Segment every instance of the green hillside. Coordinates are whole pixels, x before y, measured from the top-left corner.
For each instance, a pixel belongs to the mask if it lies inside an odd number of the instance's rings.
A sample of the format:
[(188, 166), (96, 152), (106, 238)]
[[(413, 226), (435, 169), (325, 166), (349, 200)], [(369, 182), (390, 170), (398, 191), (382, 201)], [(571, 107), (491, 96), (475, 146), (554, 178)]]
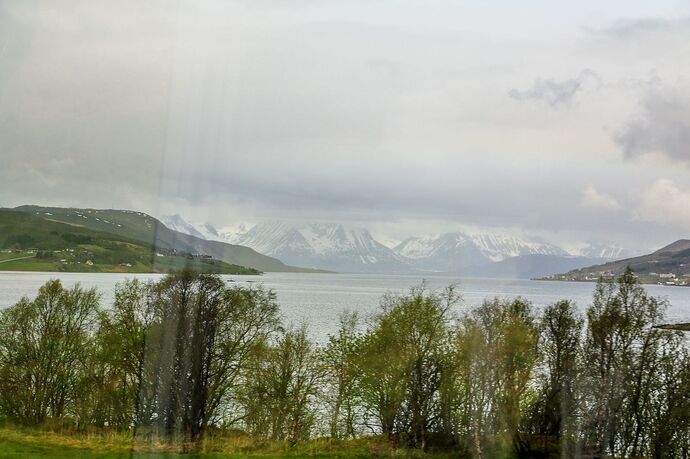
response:
[(629, 267), (634, 271), (640, 281), (644, 283), (690, 286), (690, 240), (682, 239), (666, 246), (652, 253), (645, 255), (569, 271), (565, 273), (548, 276), (545, 280), (588, 281), (594, 281), (600, 278), (612, 278), (621, 274)]
[(51, 271), (74, 272), (168, 272), (185, 268), (191, 268), (202, 272), (224, 274), (259, 274), (257, 270), (231, 264), (215, 259), (192, 257), (190, 253), (176, 253), (171, 250), (157, 250), (150, 244), (116, 234), (52, 220), (45, 217), (17, 211), (0, 209), (0, 271)]
[(160, 249), (165, 249), (191, 253), (204, 253), (227, 263), (251, 267), (261, 271), (282, 272), (320, 272), (316, 270), (289, 266), (277, 259), (263, 255), (247, 247), (202, 239), (171, 230), (158, 220), (151, 216), (141, 212), (125, 210), (110, 210), (46, 207), (34, 206), (21, 206), (13, 209), (58, 222), (66, 223), (98, 231), (103, 231), (140, 241)]

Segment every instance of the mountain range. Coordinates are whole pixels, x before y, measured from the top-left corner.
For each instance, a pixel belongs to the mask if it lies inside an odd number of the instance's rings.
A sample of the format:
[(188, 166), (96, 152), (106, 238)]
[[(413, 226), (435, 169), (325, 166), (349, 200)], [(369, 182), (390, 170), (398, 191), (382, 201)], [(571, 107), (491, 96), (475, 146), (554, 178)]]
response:
[(415, 268), (389, 248), (375, 240), (369, 231), (363, 228), (351, 228), (340, 224), (326, 223), (314, 223), (294, 224), (277, 221), (264, 222), (252, 226), (247, 230), (231, 233), (220, 231), (207, 224), (193, 225), (185, 221), (179, 215), (161, 218), (166, 225), (179, 231), (205, 235), (208, 239), (225, 241), (234, 244), (250, 247), (260, 253), (280, 259), (289, 264), (343, 272), (393, 273), (414, 272)]
[(568, 253), (553, 245), (543, 242), (531, 241), (510, 236), (491, 233), (470, 234), (462, 232), (451, 232), (439, 235), (408, 238), (392, 249), (395, 253), (410, 260), (417, 268), (430, 271), (459, 272), (475, 267), (503, 261), (510, 258), (532, 255), (547, 255), (563, 257), (567, 257)]
[(202, 254), (226, 263), (255, 269), (261, 271), (288, 272), (314, 272), (314, 270), (287, 265), (278, 259), (259, 253), (251, 248), (196, 236), (169, 228), (159, 220), (143, 212), (124, 210), (67, 208), (32, 206), (15, 207), (13, 210), (38, 216), (47, 220), (107, 233), (145, 243), (154, 248), (192, 254)]
[[(234, 227), (219, 230), (209, 223), (193, 224), (176, 214), (158, 219), (138, 211), (23, 206), (11, 210), (33, 215), (49, 222), (55, 222), (140, 242), (169, 253), (198, 254), (235, 266), (274, 272), (315, 272), (330, 271), (364, 273), (441, 274), (487, 277), (514, 278), (555, 277), (552, 273), (565, 272), (574, 280), (603, 272), (617, 273), (629, 264), (642, 275), (659, 271), (682, 271), (690, 242), (682, 240), (649, 255), (636, 257), (638, 253), (615, 244), (593, 242), (566, 249), (537, 238), (521, 237), (493, 232), (473, 232), (457, 231), (436, 235), (414, 236), (394, 244), (385, 244), (376, 239), (368, 229), (335, 223), (293, 223), (282, 221), (268, 221), (253, 225), (238, 224)], [(105, 236), (92, 236), (97, 240)]]
[(252, 226), (240, 225), (240, 231), (220, 231), (208, 223), (192, 224), (178, 215), (161, 218), (162, 222), (171, 229), (198, 237), (249, 247), (262, 254), (277, 258), (288, 264), (342, 272), (458, 274), (473, 276), (520, 278), (539, 277), (608, 261), (620, 256), (628, 256), (634, 253), (614, 244), (596, 243), (583, 244), (573, 249), (567, 250), (536, 238), (527, 238), (489, 232), (473, 233), (459, 231), (430, 236), (418, 236), (407, 238), (392, 248), (380, 242), (366, 228), (352, 227), (336, 223), (293, 223), (281, 221), (262, 222)]

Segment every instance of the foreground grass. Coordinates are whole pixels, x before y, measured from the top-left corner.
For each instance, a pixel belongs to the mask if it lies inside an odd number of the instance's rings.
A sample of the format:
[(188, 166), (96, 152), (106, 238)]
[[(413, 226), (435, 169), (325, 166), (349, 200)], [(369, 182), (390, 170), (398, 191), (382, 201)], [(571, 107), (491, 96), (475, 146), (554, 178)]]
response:
[(458, 453), (448, 452), (435, 453), (393, 448), (383, 438), (373, 437), (347, 441), (338, 441), (326, 439), (317, 439), (292, 447), (282, 442), (257, 442), (240, 433), (217, 435), (210, 435), (204, 445), (203, 452), (196, 454), (181, 454), (177, 452), (179, 448), (157, 443), (149, 444), (134, 443), (129, 435), (108, 432), (74, 433), (63, 433), (35, 428), (25, 428), (3, 425), (0, 429), (0, 458), (101, 458), (105, 459), (126, 458), (149, 458), (154, 459), (191, 457), (212, 458), (292, 458), (411, 458), (446, 459), (460, 457)]

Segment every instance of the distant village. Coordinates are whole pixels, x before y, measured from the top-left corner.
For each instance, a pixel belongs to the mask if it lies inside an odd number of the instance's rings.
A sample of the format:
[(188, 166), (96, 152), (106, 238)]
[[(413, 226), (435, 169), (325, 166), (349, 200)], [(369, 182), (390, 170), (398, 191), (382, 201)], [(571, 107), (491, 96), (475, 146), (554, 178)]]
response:
[[(64, 265), (77, 264), (83, 264), (87, 266), (94, 266), (96, 263), (91, 259), (93, 254), (90, 250), (76, 248), (70, 248), (51, 250), (43, 250), (36, 248), (21, 249), (11, 248), (6, 249), (0, 249), (0, 254), (32, 255), (38, 258), (45, 259), (52, 259)], [(197, 253), (191, 253), (179, 251), (172, 249), (159, 248), (155, 253), (156, 257), (181, 257), (189, 259), (205, 259), (203, 260), (213, 259), (212, 255)], [(129, 262), (121, 262), (118, 266), (130, 268), (134, 265)]]
[[(634, 276), (639, 279), (641, 283), (674, 286), (690, 286), (690, 268), (688, 271), (681, 274), (670, 272), (652, 272), (641, 274), (634, 273)], [(600, 271), (575, 271), (563, 274), (548, 275), (540, 280), (576, 281), (595, 282), (601, 279), (608, 280), (615, 278), (617, 274), (610, 270), (604, 270)], [(681, 263), (680, 267), (686, 266)]]

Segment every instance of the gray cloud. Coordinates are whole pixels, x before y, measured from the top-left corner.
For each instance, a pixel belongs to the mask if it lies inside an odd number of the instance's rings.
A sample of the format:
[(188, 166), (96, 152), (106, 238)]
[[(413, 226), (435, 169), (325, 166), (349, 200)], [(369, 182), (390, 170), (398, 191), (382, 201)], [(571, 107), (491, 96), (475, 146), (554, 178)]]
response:
[(591, 52), (598, 54), (607, 54), (610, 60), (624, 62), (630, 71), (639, 66), (654, 65), (646, 69), (657, 68), (662, 71), (686, 66), (683, 57), (690, 54), (690, 18), (685, 11), (685, 15), (679, 14), (672, 18), (656, 17), (644, 17), (636, 19), (620, 20), (608, 27), (600, 28), (585, 28), (591, 41)]
[(659, 179), (641, 192), (640, 199), (634, 211), (634, 219), (654, 224), (677, 224), (686, 229), (686, 231), (690, 231), (690, 206), (687, 205), (690, 201), (690, 190), (678, 186), (674, 181), (666, 179)]
[(620, 132), (614, 137), (627, 159), (650, 153), (659, 153), (675, 161), (690, 162), (690, 85), (681, 83), (674, 88), (664, 87), (655, 88), (646, 92), (640, 102), (639, 112), (629, 120)]
[(590, 69), (585, 69), (578, 74), (577, 77), (560, 81), (553, 79), (537, 79), (531, 88), (526, 90), (520, 90), (516, 88), (511, 89), (508, 94), (512, 98), (520, 101), (531, 100), (543, 101), (553, 108), (568, 107), (572, 105), (576, 95), (580, 92), (584, 91), (589, 85), (595, 89), (601, 87), (602, 83), (600, 76)]
[(653, 35), (673, 33), (690, 33), (690, 17), (675, 18), (673, 19), (657, 17), (659, 18), (640, 18), (632, 20), (627, 20), (619, 21), (608, 28), (600, 29), (588, 29), (593, 33), (603, 36), (607, 36), (612, 38), (628, 40), (632, 39), (636, 39)]

